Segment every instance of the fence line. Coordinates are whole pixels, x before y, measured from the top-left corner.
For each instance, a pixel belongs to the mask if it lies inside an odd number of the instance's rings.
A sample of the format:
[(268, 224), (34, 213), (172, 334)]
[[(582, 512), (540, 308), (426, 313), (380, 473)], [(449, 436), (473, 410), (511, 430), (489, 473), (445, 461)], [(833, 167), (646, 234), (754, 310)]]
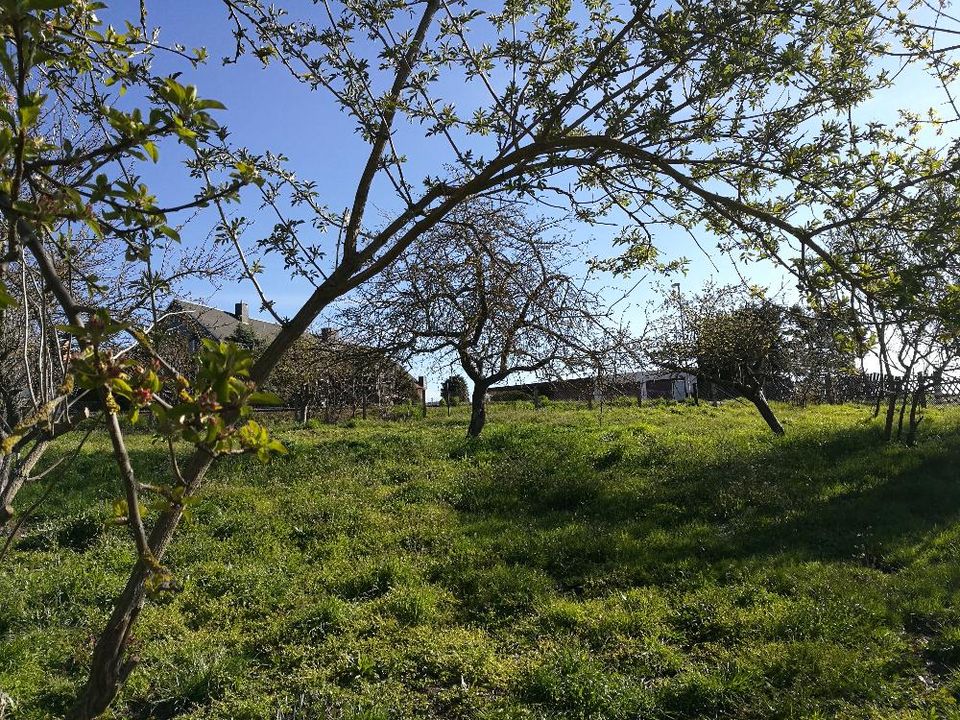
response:
[(813, 386), (800, 384), (789, 387), (776, 388), (770, 396), (783, 395), (777, 399), (800, 401), (837, 403), (850, 402), (872, 402), (895, 395), (921, 393), (923, 404), (960, 404), (960, 378), (940, 375), (914, 374), (905, 380), (903, 376), (873, 372), (855, 375), (824, 376), (822, 385)]

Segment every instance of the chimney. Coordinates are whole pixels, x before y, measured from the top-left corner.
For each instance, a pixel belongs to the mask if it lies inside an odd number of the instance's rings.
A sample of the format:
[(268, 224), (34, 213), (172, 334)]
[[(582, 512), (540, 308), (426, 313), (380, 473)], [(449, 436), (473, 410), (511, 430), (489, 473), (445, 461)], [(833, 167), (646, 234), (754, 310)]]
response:
[(243, 302), (235, 303), (234, 317), (242, 323), (249, 323), (249, 309), (247, 303)]
[(320, 337), (323, 342), (331, 342), (336, 340), (338, 334), (336, 329), (332, 327), (322, 327), (320, 331)]

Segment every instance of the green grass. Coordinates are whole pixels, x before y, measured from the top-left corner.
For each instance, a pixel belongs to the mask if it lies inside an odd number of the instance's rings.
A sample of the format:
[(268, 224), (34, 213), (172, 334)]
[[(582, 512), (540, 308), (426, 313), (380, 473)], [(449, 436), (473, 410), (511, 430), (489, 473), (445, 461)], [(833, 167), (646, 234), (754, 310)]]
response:
[[(437, 410), (426, 420), (280, 431), (291, 455), (269, 466), (234, 458), (219, 465), (167, 559), (185, 589), (147, 604), (132, 650), (141, 662), (113, 709), (114, 717), (303, 720), (310, 718), (960, 718), (960, 410), (930, 410), (919, 447), (885, 446), (866, 408), (781, 408), (788, 436), (772, 437), (751, 409), (737, 404), (606, 408), (601, 427), (596, 412), (555, 403), (546, 410), (493, 405), (490, 423), (480, 441), (464, 441), (465, 409)], [(82, 680), (93, 641), (133, 559), (126, 530), (104, 524), (118, 491), (103, 438), (96, 438), (24, 534), (18, 550), (0, 566), (0, 688), (18, 703), (16, 718), (47, 718), (62, 713)], [(163, 471), (163, 455), (147, 436), (131, 438), (135, 466), (145, 479)]]

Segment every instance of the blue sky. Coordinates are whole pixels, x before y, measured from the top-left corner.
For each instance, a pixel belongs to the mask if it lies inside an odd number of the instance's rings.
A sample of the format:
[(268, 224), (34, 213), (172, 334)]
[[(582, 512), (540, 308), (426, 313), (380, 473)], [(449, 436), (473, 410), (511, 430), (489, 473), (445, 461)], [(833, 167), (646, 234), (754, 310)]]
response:
[[(350, 206), (356, 181), (366, 157), (366, 147), (353, 132), (353, 124), (322, 91), (311, 93), (276, 63), (265, 69), (254, 57), (244, 57), (237, 65), (221, 66), (220, 57), (231, 53), (233, 42), (223, 8), (218, 2), (169, 1), (148, 3), (150, 25), (160, 27), (162, 40), (180, 42), (188, 48), (203, 46), (209, 51), (210, 62), (195, 71), (179, 61), (170, 67), (183, 72), (180, 81), (198, 86), (200, 96), (216, 98), (229, 107), (220, 117), (231, 130), (232, 141), (256, 152), (271, 151), (284, 153), (299, 176), (314, 180), (325, 203), (333, 209)], [(714, 252), (709, 260), (684, 233), (668, 230), (658, 235), (657, 242), (668, 258), (681, 255), (691, 258), (690, 273), (677, 279), (686, 290), (694, 291), (711, 277), (722, 283), (739, 281), (730, 261)], [(901, 79), (897, 93), (876, 99), (860, 112), (861, 117), (892, 120), (897, 107), (924, 108), (937, 102), (934, 85), (916, 72)], [(281, 315), (292, 315), (311, 292), (306, 281), (295, 281), (268, 259), (268, 271), (260, 279)], [(192, 196), (196, 189), (186, 181), (183, 169), (162, 160), (160, 164), (143, 168), (144, 176), (164, 204), (174, 204)], [(222, 307), (231, 307), (236, 300), (247, 299), (255, 315), (258, 304), (253, 287), (226, 279), (218, 290), (197, 284), (187, 288), (195, 298)], [(437, 172), (438, 157), (435, 143), (421, 139), (418, 127), (415, 132), (401, 132), (402, 149), (410, 158), (411, 177), (420, 177), (426, 172)], [(615, 252), (609, 241), (616, 231), (611, 227), (570, 227), (573, 237), (588, 244), (590, 254), (607, 257)], [(184, 246), (198, 253), (204, 252), (204, 243), (214, 223), (212, 214), (201, 214), (183, 230)], [(754, 265), (745, 269), (752, 282), (778, 287), (788, 282), (782, 272), (768, 265)], [(644, 284), (630, 297), (633, 308), (627, 316), (637, 326), (644, 320), (638, 308), (655, 296), (656, 290)], [(393, 193), (381, 193), (375, 188), (368, 217), (376, 217), (377, 208), (390, 209)], [(113, 7), (106, 18), (112, 20), (124, 12), (136, 19), (140, 3), (128, 0)], [(638, 278), (617, 279), (606, 276), (599, 281), (616, 289), (633, 286)], [(258, 217), (257, 203), (248, 199), (235, 210), (249, 217)], [(165, 160), (183, 155), (176, 147), (160, 147)], [(708, 251), (715, 249), (716, 241), (705, 233), (697, 238)]]
[[(355, 136), (352, 123), (323, 92), (310, 93), (277, 64), (264, 69), (260, 62), (248, 56), (235, 65), (223, 67), (218, 60), (233, 48), (224, 13), (218, 3), (171, 2), (150, 4), (149, 23), (161, 27), (161, 37), (183, 43), (188, 48), (203, 46), (209, 50), (210, 62), (194, 71), (177, 62), (170, 65), (183, 72), (179, 81), (197, 85), (201, 96), (215, 98), (227, 104), (228, 111), (221, 114), (234, 142), (256, 151), (269, 150), (284, 153), (299, 176), (316, 180), (321, 195), (332, 209), (350, 206), (355, 183), (366, 156), (366, 146)], [(282, 314), (294, 313), (310, 289), (305, 282), (293, 282), (280, 271), (263, 276), (263, 283)], [(176, 201), (192, 194), (194, 188), (183, 184), (183, 172), (178, 166), (162, 162), (158, 166), (141, 168), (158, 195)], [(661, 247), (692, 258), (691, 273), (680, 282), (695, 287), (715, 271), (690, 240), (679, 232), (660, 237)], [(411, 178), (437, 171), (436, 143), (422, 140), (418, 131), (401, 134), (400, 146), (410, 157)], [(569, 228), (574, 237), (589, 244), (589, 252), (602, 257), (616, 253), (609, 242), (616, 230), (610, 227), (582, 226)], [(209, 214), (193, 220), (184, 233), (186, 243), (206, 237), (214, 221)], [(377, 207), (389, 207), (392, 194), (372, 195), (371, 214), (375, 217)], [(220, 304), (226, 304), (240, 289), (226, 288), (216, 295)], [(239, 210), (249, 218), (257, 215), (256, 203), (249, 201)], [(636, 279), (618, 280), (605, 276), (603, 284), (633, 285)], [(162, 148), (166, 159), (182, 154), (175, 148)], [(730, 274), (727, 262), (714, 258), (726, 275)], [(199, 295), (210, 294), (205, 286), (190, 288)], [(252, 288), (245, 289), (254, 307)], [(705, 247), (714, 243), (708, 238), (704, 238)]]

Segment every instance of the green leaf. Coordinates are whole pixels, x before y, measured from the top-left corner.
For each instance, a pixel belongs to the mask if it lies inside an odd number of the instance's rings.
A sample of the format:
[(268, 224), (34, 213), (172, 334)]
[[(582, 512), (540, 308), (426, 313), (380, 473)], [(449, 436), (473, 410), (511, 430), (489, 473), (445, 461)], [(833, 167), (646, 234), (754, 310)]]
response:
[(210, 99), (201, 99), (196, 104), (196, 108), (199, 110), (213, 109), (226, 110), (226, 106), (222, 103), (216, 100)]
[(67, 334), (79, 337), (86, 335), (87, 329), (83, 327), (75, 325), (57, 325), (56, 329)]
[(159, 155), (158, 150), (156, 146), (153, 142), (147, 141), (142, 144), (143, 149), (147, 153), (154, 163), (158, 163)]
[(9, 55), (4, 48), (0, 48), (0, 64), (6, 74), (8, 79), (13, 83), (16, 83), (17, 74), (12, 61)]
[(23, 105), (18, 110), (19, 119), (21, 125), (28, 128), (35, 124), (39, 116), (40, 109), (39, 105)]
[(103, 239), (104, 235), (100, 226), (96, 219), (92, 217), (84, 217), (83, 221), (93, 232), (95, 236), (99, 239)]
[(0, 281), (0, 309), (1, 309), (18, 305), (18, 301), (10, 294), (4, 284)]
[(156, 405), (151, 409), (156, 418), (158, 424), (161, 428), (166, 426), (167, 420), (167, 412), (161, 405)]
[(132, 396), (133, 389), (128, 382), (121, 378), (113, 378), (110, 383), (112, 390), (123, 397), (128, 398)]
[(197, 133), (185, 127), (177, 127), (174, 132), (179, 138), (181, 142), (192, 149), (196, 149), (197, 145), (196, 141)]
[(160, 233), (178, 243), (182, 241), (179, 233), (174, 229), (166, 225), (164, 225), (157, 228)]

